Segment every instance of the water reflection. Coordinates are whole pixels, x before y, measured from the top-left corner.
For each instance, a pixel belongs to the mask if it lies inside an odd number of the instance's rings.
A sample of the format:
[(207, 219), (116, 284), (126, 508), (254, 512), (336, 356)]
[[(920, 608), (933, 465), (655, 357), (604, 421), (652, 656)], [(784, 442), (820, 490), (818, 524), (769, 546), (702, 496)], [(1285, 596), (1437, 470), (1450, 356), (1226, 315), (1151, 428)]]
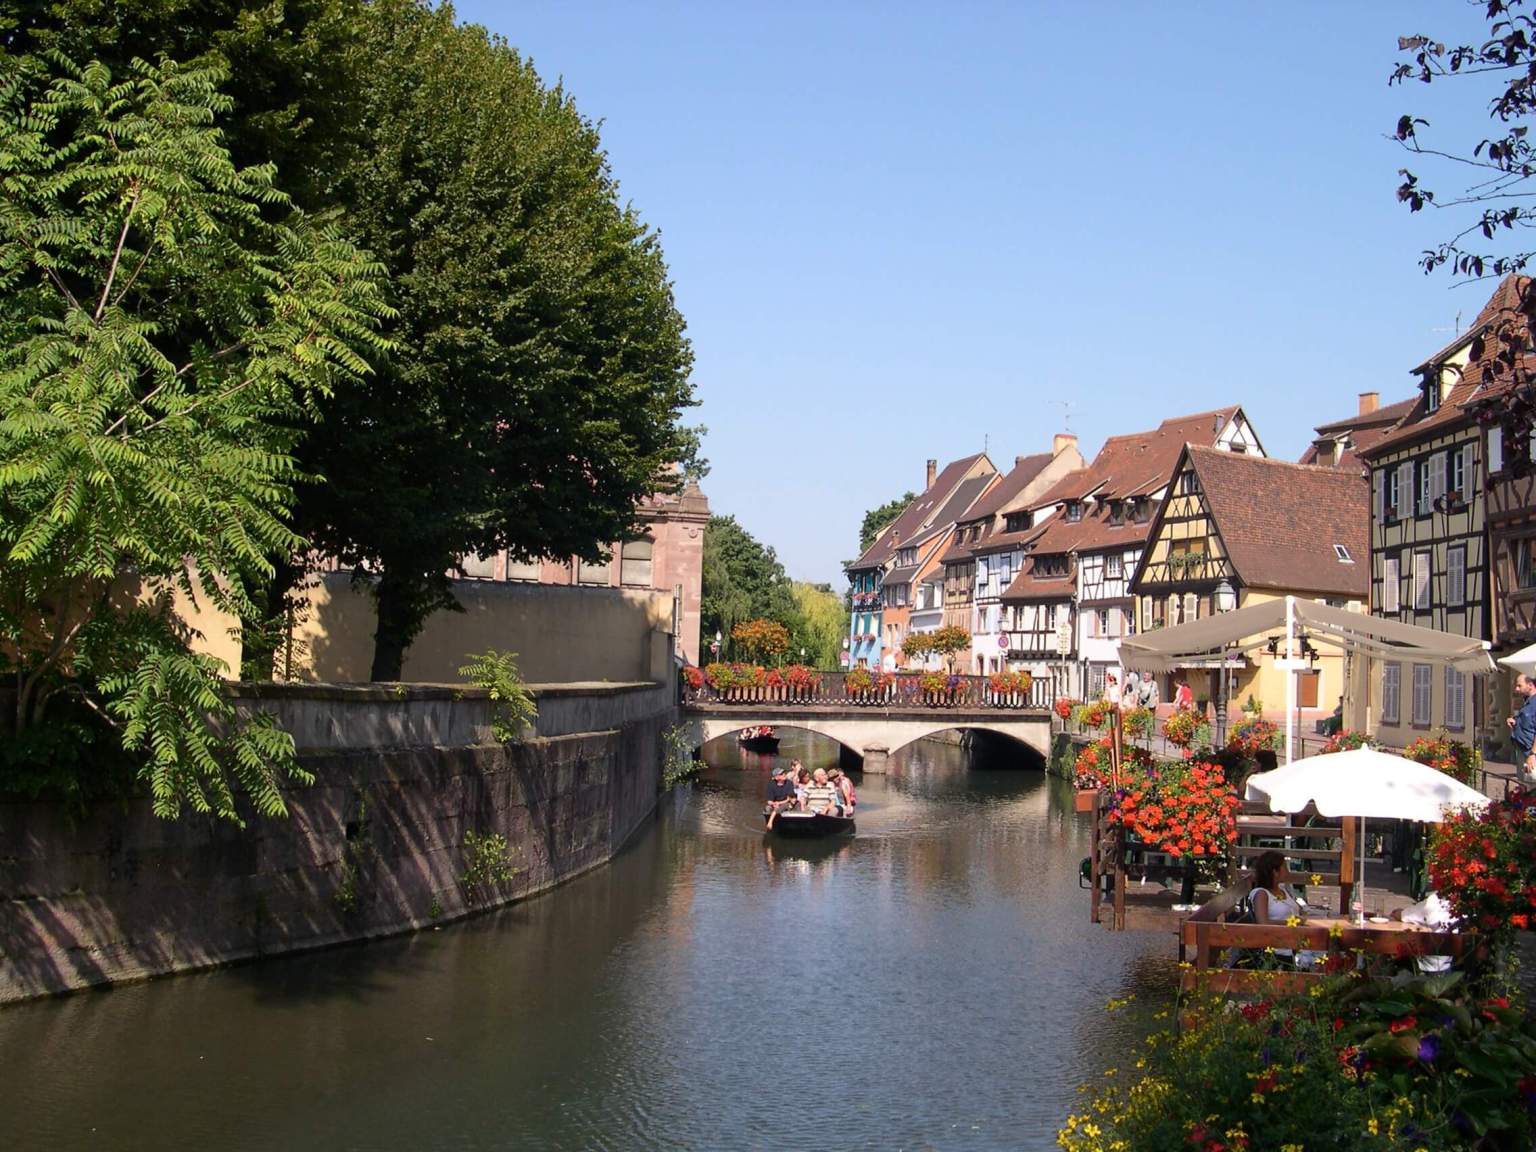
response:
[[(1166, 987), (1172, 946), (1163, 936), (1110, 935), (1089, 925), (1075, 867), (1088, 848), (1086, 823), (1072, 814), (1069, 789), (1036, 773), (970, 770), (960, 748), (923, 744), (897, 755), (891, 776), (859, 778), (859, 835), (850, 841), (778, 841), (762, 835), (760, 809), (773, 758), (716, 747), (699, 785), (666, 798), (658, 820), (615, 862), (544, 897), (438, 933), (0, 1011), (0, 1071), (10, 1148), (228, 1149), (1049, 1148), (1081, 1078), (1123, 1058), (1129, 1024), (1104, 1017), (1103, 1001), (1136, 986)], [(779, 753), (814, 765), (836, 763), (837, 746), (788, 731)]]

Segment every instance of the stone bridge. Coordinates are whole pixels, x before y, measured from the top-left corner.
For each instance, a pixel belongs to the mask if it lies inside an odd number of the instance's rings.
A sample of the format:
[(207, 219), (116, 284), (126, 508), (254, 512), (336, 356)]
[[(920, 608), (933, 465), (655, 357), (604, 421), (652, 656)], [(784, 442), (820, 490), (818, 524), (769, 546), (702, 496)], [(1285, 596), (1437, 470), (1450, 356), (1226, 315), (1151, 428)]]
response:
[(1051, 714), (1047, 709), (1033, 709), (843, 706), (821, 704), (797, 705), (785, 703), (737, 704), (698, 700), (684, 704), (682, 714), (696, 746), (751, 726), (768, 725), (800, 728), (832, 739), (862, 757), (864, 772), (885, 773), (890, 755), (916, 740), (950, 730), (977, 730), (998, 734), (1018, 742), (1037, 755), (1042, 769), (1050, 756)]

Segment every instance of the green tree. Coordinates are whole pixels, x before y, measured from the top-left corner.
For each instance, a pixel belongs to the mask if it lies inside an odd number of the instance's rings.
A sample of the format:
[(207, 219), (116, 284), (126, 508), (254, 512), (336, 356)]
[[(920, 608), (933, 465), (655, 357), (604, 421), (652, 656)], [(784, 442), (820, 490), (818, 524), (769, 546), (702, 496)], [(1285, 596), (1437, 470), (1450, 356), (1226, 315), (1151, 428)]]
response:
[(903, 496), (892, 500), (866, 512), (860, 525), (860, 555), (867, 551), (885, 528), (894, 522), (917, 496), (908, 490)]
[(731, 630), (731, 639), (752, 659), (762, 661), (769, 660), (780, 663), (790, 645), (790, 634), (784, 624), (760, 618), (736, 623)]
[(560, 87), (545, 87), (528, 61), (477, 26), (455, 26), (452, 7), (409, 0), (378, 0), (366, 9), (362, 69), (368, 138), (338, 184), (354, 233), (393, 273), (401, 319), (389, 330), (401, 347), (374, 375), (337, 389), (326, 405), (324, 422), (300, 448), (305, 468), (325, 480), (302, 489), (297, 528), (367, 578), (378, 609), (372, 677), (398, 679), (406, 650), (432, 611), (456, 608), (449, 575), (460, 557), (506, 549), (520, 559), (574, 554), (597, 561), (609, 545), (635, 531), (637, 502), (649, 493), (681, 484), (673, 464), (697, 465), (697, 433), (679, 422), (692, 403), (691, 353), (655, 234), (621, 201), (594, 128)]
[(160, 815), (173, 818), (186, 807), (235, 819), (241, 790), (261, 814), (280, 814), (282, 778), (300, 776), (291, 740), (264, 716), (240, 718), (222, 691), (219, 661), (189, 652), (186, 631), (167, 608), (171, 592), (240, 612), (243, 581), (303, 544), (288, 528), (295, 432), (329, 392), (368, 371), (362, 354), (382, 352), (379, 268), (348, 243), (291, 209), (269, 166), (239, 168), (214, 125), (231, 107), (219, 68), (135, 62), (125, 79), (101, 65), (12, 56), (0, 62), (0, 551), (0, 652), (15, 691), (0, 727), (0, 754), (12, 770), (56, 758), (105, 732), (133, 757)]
[(799, 661), (801, 648), (805, 650), (807, 663), (822, 669), (837, 669), (843, 640), (848, 633), (848, 614), (843, 602), (828, 585), (794, 580), (792, 588), (798, 614), (798, 628), (791, 632), (791, 657)]
[(734, 626), (740, 622), (760, 618), (782, 624), (794, 635), (800, 627), (792, 586), (772, 547), (764, 547), (730, 516), (712, 516), (705, 530), (702, 566), (701, 633), (708, 644), (719, 631), (725, 644), (724, 656), (733, 652), (729, 642)]

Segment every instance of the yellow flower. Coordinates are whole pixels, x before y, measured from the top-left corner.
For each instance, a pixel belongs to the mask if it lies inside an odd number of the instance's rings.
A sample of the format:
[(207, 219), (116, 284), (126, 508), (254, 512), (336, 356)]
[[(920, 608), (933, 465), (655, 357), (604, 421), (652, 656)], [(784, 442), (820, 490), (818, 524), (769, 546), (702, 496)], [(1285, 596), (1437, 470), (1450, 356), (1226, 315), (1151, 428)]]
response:
[(1287, 918), (1286, 922), (1286, 926), (1293, 928), (1300, 927), (1302, 923), (1300, 916), (1296, 915), (1292, 915)]
[[(1323, 876), (1318, 873), (1312, 873), (1308, 881), (1313, 885), (1323, 885)], [(1297, 1146), (1298, 1150), (1301, 1146)]]
[(1377, 1119), (1372, 1116), (1367, 1122), (1367, 1129), (1370, 1135), (1375, 1136), (1379, 1134), (1379, 1127)]
[(1304, 1152), (1304, 1148), (1302, 1144), (1296, 1143), (1288, 1143), (1281, 1145), (1279, 1152)]
[(1328, 930), (1330, 938), (1337, 939), (1341, 939), (1344, 931), (1342, 924), (1334, 924), (1329, 926)]

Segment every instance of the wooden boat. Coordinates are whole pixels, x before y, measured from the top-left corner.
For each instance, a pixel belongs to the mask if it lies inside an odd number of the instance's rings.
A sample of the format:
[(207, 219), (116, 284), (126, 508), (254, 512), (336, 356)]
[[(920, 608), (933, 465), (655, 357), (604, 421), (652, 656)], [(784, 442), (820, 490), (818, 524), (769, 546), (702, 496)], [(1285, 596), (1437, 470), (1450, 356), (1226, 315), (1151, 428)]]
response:
[(744, 729), (738, 735), (738, 742), (741, 747), (749, 751), (770, 753), (777, 752), (780, 741), (772, 727), (765, 725)]
[(766, 828), (768, 813), (764, 814), (766, 830), (777, 835), (800, 838), (822, 838), (841, 835), (853, 835), (856, 829), (854, 817), (796, 811), (780, 811), (770, 828)]

